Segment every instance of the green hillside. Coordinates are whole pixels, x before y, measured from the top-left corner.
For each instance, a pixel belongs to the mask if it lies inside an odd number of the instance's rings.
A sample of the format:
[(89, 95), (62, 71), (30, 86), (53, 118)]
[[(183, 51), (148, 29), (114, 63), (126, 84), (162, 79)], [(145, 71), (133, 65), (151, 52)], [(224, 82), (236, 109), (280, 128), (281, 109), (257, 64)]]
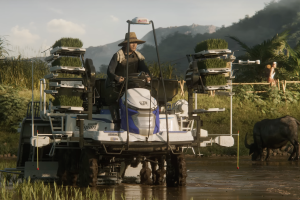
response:
[[(238, 55), (243, 55), (244, 53), (239, 45), (233, 40), (228, 38), (228, 36), (235, 36), (241, 40), (249, 46), (252, 46), (272, 37), (278, 33), (288, 30), (290, 31), (289, 43), (291, 47), (295, 47), (300, 38), (300, 0), (282, 0), (278, 2), (273, 1), (265, 5), (265, 8), (257, 12), (254, 16), (250, 17), (247, 15), (242, 19), (228, 27), (224, 27), (211, 34), (198, 34), (194, 36), (187, 34), (176, 33), (165, 38), (159, 45), (160, 60), (164, 62), (171, 61), (177, 64), (178, 69), (178, 73), (185, 72), (188, 63), (185, 54), (194, 53), (195, 45), (204, 40), (211, 38), (216, 38), (225, 39), (228, 43), (228, 48), (232, 50), (241, 50), (235, 54)], [(142, 54), (146, 57), (148, 61), (152, 61), (157, 60), (154, 47), (146, 45), (141, 50)]]

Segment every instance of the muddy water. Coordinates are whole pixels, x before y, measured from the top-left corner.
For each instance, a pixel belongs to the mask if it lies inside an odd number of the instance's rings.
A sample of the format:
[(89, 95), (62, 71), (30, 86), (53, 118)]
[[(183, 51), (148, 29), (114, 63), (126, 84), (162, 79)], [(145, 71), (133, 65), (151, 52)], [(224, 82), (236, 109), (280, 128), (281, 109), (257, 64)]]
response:
[(114, 188), (116, 192), (116, 199), (119, 200), (122, 194), (128, 199), (151, 199), (151, 197), (155, 197), (160, 200), (189, 200), (192, 196), (194, 200), (202, 199), (209, 200), (218, 199), (243, 200), (278, 199), (282, 200), (289, 199), (300, 199), (300, 162), (291, 162), (287, 161), (287, 157), (277, 158), (273, 158), (268, 162), (254, 162), (250, 161), (250, 157), (240, 158), (240, 169), (236, 169), (236, 158), (221, 157), (215, 158), (193, 158), (187, 159), (187, 164), (188, 174), (186, 187), (176, 188), (168, 188), (165, 186), (146, 186), (135, 184), (122, 184), (115, 186), (101, 186), (96, 189), (103, 191), (106, 190), (109, 194)]

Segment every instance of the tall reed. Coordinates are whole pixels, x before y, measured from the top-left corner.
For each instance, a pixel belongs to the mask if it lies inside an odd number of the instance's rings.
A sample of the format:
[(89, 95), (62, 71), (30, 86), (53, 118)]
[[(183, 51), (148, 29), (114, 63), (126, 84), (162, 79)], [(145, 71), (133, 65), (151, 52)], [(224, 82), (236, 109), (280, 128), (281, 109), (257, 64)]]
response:
[(15, 87), (19, 87), (29, 89), (33, 88), (32, 87), (32, 66), (33, 64), (34, 75), (33, 73), (34, 84), (34, 88), (37, 89), (39, 88), (39, 80), (45, 76), (47, 74), (49, 74), (49, 69), (46, 62), (43, 61), (39, 59), (34, 59), (32, 62), (26, 59), (21, 58), (21, 56), (17, 57), (19, 58), (13, 59), (8, 59), (1, 61), (0, 62), (0, 84), (6, 85), (10, 85)]

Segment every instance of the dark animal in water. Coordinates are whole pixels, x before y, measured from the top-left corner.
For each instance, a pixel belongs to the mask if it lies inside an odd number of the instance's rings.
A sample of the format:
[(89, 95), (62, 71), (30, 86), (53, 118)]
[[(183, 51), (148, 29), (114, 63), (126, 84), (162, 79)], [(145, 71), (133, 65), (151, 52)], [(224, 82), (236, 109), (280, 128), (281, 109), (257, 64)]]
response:
[[(269, 160), (270, 150), (273, 149), (280, 148), (284, 146), (289, 142), (295, 147), (288, 160), (299, 160), (299, 153), (298, 130), (298, 125), (300, 125), (300, 122), (294, 118), (290, 116), (286, 116), (281, 118), (273, 119), (265, 119), (255, 124), (253, 130), (253, 136), (254, 142), (250, 146), (247, 142), (247, 133), (245, 139), (245, 146), (250, 150), (248, 155), (252, 155), (252, 160), (263, 160), (263, 149), (267, 147), (267, 152), (266, 161)], [(297, 156), (294, 158), (295, 154)]]

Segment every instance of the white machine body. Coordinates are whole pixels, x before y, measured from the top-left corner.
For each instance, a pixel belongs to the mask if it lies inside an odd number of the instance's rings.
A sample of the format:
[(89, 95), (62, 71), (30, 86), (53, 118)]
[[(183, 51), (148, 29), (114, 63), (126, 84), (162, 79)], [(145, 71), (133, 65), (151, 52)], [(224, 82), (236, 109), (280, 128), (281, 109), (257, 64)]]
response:
[[(156, 115), (151, 113), (158, 109), (158, 104), (156, 99), (150, 96), (149, 90), (141, 88), (136, 88), (134, 89), (129, 89), (127, 98), (128, 106), (131, 110), (136, 111), (137, 114), (132, 115), (134, 125), (137, 125), (140, 130), (140, 134), (133, 132), (129, 132), (129, 141), (134, 142), (141, 141), (158, 142), (167, 143), (167, 137), (166, 114), (158, 114), (159, 120), (159, 130), (153, 134), (153, 132), (155, 125), (158, 121)], [(102, 142), (111, 142), (117, 144), (124, 144), (127, 140), (127, 133), (126, 129), (122, 129), (119, 131), (114, 131), (114, 124), (108, 109), (102, 109), (99, 114), (92, 114), (92, 120), (84, 120), (84, 126), (83, 137)], [(175, 102), (172, 106), (167, 108), (167, 110), (173, 111), (173, 114), (168, 114), (168, 125), (169, 139), (170, 143), (175, 142), (193, 142), (196, 135), (196, 131), (194, 128), (194, 121), (188, 119), (188, 102), (184, 98)], [(52, 127), (52, 134), (61, 135), (66, 135), (69, 137), (79, 137), (79, 128), (76, 124), (76, 119), (79, 114), (71, 114), (53, 112), (57, 109), (50, 104), (48, 110), (41, 108), (40, 111), (41, 118), (46, 121), (51, 121), (54, 117), (62, 119), (62, 125), (61, 130), (58, 131)], [(201, 129), (200, 133), (200, 137), (204, 140), (201, 144), (202, 147), (215, 143), (224, 146), (233, 146), (234, 142), (232, 136), (226, 136), (210, 137), (206, 130)], [(59, 139), (53, 140), (50, 139), (51, 136), (37, 137), (35, 136), (31, 138), (31, 146), (38, 147), (45, 146), (52, 143), (58, 142)], [(80, 110), (82, 107), (70, 107), (69, 110)], [(125, 95), (123, 95), (121, 99), (122, 103), (125, 104)], [(42, 88), (43, 84), (41, 80), (41, 100), (42, 98)], [(150, 122), (150, 130), (151, 134), (148, 134), (149, 130), (149, 120)], [(121, 120), (125, 120), (122, 117)]]

